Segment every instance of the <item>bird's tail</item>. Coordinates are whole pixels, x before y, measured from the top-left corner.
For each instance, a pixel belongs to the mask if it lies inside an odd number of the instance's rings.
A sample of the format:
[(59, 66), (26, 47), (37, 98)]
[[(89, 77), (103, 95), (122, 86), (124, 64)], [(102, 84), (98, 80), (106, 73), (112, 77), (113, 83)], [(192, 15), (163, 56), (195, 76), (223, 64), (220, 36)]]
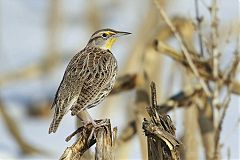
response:
[(65, 114), (55, 115), (58, 113), (55, 113), (54, 117), (51, 124), (49, 128), (49, 134), (54, 133), (55, 133), (60, 123), (60, 122), (62, 119), (64, 115)]

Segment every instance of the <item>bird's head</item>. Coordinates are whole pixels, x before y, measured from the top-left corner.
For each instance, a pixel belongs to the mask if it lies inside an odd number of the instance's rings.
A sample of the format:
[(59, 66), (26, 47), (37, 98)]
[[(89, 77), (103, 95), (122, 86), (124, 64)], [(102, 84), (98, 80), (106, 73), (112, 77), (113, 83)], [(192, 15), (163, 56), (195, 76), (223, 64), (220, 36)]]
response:
[(88, 43), (88, 45), (90, 45), (95, 47), (99, 47), (99, 48), (107, 50), (108, 48), (109, 50), (113, 47), (112, 46), (117, 39), (119, 37), (125, 35), (131, 34), (132, 33), (127, 32), (112, 30), (114, 29), (103, 29), (96, 31), (91, 37)]

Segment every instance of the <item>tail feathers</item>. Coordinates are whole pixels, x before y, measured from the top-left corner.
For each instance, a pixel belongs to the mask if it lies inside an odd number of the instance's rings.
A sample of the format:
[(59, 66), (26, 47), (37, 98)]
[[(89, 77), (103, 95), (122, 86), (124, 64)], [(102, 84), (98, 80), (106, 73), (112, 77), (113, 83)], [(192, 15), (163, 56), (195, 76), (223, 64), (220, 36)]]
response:
[(63, 113), (61, 116), (60, 114), (57, 118), (53, 117), (55, 118), (53, 119), (51, 124), (49, 128), (49, 134), (54, 133), (55, 133), (60, 123), (60, 122), (62, 119), (64, 115)]
[[(53, 132), (54, 133), (55, 133), (63, 117), (74, 104), (78, 98), (79, 97), (75, 97), (69, 102), (68, 102), (66, 106), (64, 105), (57, 105), (55, 102), (52, 107), (53, 108), (55, 108), (54, 118), (53, 119), (49, 129), (49, 134)], [(65, 104), (67, 103), (62, 103)]]

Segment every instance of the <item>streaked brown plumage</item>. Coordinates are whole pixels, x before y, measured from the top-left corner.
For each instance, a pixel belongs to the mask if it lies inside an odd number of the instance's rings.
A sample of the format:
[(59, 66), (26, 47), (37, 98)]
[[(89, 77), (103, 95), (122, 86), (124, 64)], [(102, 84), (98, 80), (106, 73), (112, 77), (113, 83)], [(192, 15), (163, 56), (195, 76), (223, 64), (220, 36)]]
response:
[(71, 60), (67, 67), (61, 83), (56, 93), (52, 108), (56, 108), (55, 109), (54, 117), (49, 129), (49, 133), (56, 132), (61, 120), (66, 113), (70, 110), (72, 115), (76, 115), (80, 112), (88, 108), (94, 107), (98, 104), (108, 95), (112, 88), (115, 81), (116, 76), (117, 72), (117, 62), (114, 56), (109, 49), (115, 41), (118, 36), (129, 34), (128, 32), (123, 32), (117, 31), (110, 29), (104, 29), (98, 31), (93, 34), (85, 48), (74, 56)]

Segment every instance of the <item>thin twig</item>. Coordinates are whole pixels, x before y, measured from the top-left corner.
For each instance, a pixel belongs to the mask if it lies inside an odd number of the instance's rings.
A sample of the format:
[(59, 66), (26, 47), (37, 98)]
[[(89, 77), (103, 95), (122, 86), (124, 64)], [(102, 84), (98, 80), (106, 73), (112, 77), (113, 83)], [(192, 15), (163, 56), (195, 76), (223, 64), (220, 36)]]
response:
[[(213, 62), (213, 75), (214, 79), (218, 79), (219, 77), (219, 62), (220, 54), (219, 52), (217, 42), (218, 44), (218, 26), (217, 9), (217, 0), (213, 0), (212, 3), (210, 10), (211, 16), (211, 39), (212, 43), (211, 47), (211, 51)], [(213, 101), (213, 106), (219, 108), (219, 103), (218, 96), (219, 98), (219, 93), (220, 85), (218, 80), (217, 82), (214, 90)]]
[(221, 116), (220, 115), (220, 119), (216, 130), (215, 136), (215, 140), (214, 155), (214, 159), (219, 159), (219, 153), (220, 145), (219, 143), (220, 139), (220, 135), (222, 128), (223, 121), (226, 114), (227, 109), (229, 105), (230, 99), (231, 101), (230, 94), (231, 96), (230, 90), (229, 88), (228, 94), (225, 98), (225, 99), (222, 105), (223, 109), (223, 112)]
[(203, 88), (203, 89), (208, 97), (211, 97), (211, 93), (206, 83), (200, 76), (198, 71), (191, 58), (190, 54), (187, 49), (183, 42), (183, 41), (176, 29), (170, 20), (161, 6), (157, 0), (154, 0), (155, 4), (156, 4), (158, 9), (159, 9), (160, 13), (164, 20), (171, 29), (175, 37), (179, 43), (181, 48), (183, 52), (185, 57), (186, 57), (187, 61), (189, 64), (189, 65), (197, 79), (199, 79), (199, 81), (201, 85)]
[(203, 20), (203, 17), (200, 17), (199, 12), (199, 5), (198, 0), (195, 0), (195, 8), (196, 16), (197, 24), (198, 38), (200, 49), (200, 55), (203, 56), (204, 56), (203, 43), (202, 37), (202, 33), (201, 24)]
[[(188, 68), (186, 69), (191, 69), (189, 65), (184, 58), (184, 57), (181, 52), (178, 51), (173, 48), (167, 44), (161, 41), (155, 40), (154, 43), (154, 47), (158, 53), (164, 54), (170, 57), (184, 66)], [(195, 65), (197, 66), (200, 76), (204, 78), (205, 80), (210, 81), (215, 81), (220, 79), (214, 79), (213, 75), (212, 74), (212, 67), (209, 62), (208, 60), (201, 59), (198, 57), (192, 57), (192, 59)], [(232, 88), (232, 93), (239, 95), (240, 95), (240, 84), (237, 80), (231, 79), (233, 80), (230, 80), (228, 75), (224, 75), (221, 71), (219, 74), (219, 78), (221, 78), (221, 82), (227, 85), (230, 83), (232, 83), (233, 87)], [(239, 59), (238, 57), (236, 60)], [(190, 54), (193, 55), (195, 54)]]
[[(220, 133), (222, 129), (223, 121), (226, 114), (227, 108), (229, 107), (229, 103), (231, 98), (231, 92), (233, 85), (231, 82), (227, 87), (228, 87), (228, 91), (226, 96), (223, 102), (222, 106), (223, 110), (221, 115), (220, 115), (218, 124), (216, 129), (215, 138), (214, 155), (214, 159), (219, 159), (219, 153), (220, 143), (219, 145), (220, 137)], [(230, 79), (230, 81), (235, 77), (237, 69), (239, 63), (239, 59), (240, 59), (238, 54), (236, 53), (234, 57), (233, 56), (233, 61), (230, 67), (229, 65), (229, 68), (231, 68), (227, 71), (226, 72), (224, 75)]]

